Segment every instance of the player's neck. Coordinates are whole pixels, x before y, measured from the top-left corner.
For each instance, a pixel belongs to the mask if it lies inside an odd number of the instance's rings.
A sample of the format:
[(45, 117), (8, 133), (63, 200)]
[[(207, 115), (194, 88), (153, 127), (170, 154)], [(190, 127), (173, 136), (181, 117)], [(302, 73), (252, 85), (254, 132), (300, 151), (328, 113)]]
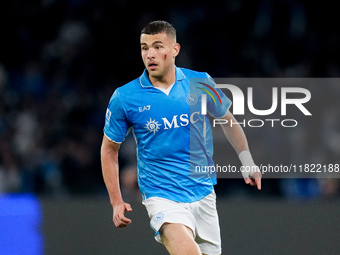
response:
[(165, 75), (158, 77), (153, 77), (149, 75), (150, 82), (151, 82), (154, 87), (156, 87), (166, 89), (175, 83), (176, 79), (176, 72), (175, 65), (173, 65), (168, 71)]

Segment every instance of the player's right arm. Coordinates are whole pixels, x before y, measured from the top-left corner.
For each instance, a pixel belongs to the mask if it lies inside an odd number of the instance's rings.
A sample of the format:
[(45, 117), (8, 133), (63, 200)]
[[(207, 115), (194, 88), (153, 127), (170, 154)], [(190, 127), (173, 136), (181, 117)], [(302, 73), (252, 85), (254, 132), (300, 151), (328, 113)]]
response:
[(130, 204), (124, 202), (122, 198), (119, 182), (119, 176), (118, 153), (120, 144), (111, 141), (104, 134), (101, 149), (101, 154), (102, 172), (104, 181), (110, 198), (110, 202), (113, 208), (113, 221), (116, 227), (125, 227), (131, 223), (132, 221), (124, 216), (125, 211), (132, 211)]

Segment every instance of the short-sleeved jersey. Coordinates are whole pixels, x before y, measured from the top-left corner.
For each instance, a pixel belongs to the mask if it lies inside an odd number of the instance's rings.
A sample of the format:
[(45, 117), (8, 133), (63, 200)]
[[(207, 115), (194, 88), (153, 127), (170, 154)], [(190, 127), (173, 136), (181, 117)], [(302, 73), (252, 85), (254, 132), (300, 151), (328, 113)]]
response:
[[(207, 173), (203, 176), (195, 177), (190, 174), (190, 169), (195, 169), (195, 165), (204, 166), (213, 166), (213, 142), (211, 127), (208, 116), (201, 114), (201, 95), (209, 91), (211, 96), (207, 95), (207, 109), (209, 114), (216, 118), (221, 118), (226, 114), (231, 102), (220, 89), (215, 89), (213, 79), (206, 73), (176, 67), (176, 80), (168, 95), (159, 89), (153, 87), (149, 79), (147, 70), (138, 78), (115, 90), (110, 100), (106, 114), (104, 133), (112, 142), (122, 143), (129, 131), (133, 132), (137, 146), (137, 157), (138, 183), (144, 199), (152, 197), (160, 197), (179, 202), (193, 202), (201, 199), (213, 191), (213, 186), (216, 182), (216, 178)], [(192, 78), (201, 78), (203, 82), (195, 85), (191, 84)]]

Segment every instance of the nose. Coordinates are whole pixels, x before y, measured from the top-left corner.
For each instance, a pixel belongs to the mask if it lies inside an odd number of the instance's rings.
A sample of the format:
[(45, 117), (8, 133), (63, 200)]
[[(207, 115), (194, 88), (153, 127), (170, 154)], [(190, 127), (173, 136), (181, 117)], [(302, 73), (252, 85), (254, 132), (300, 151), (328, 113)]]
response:
[(148, 50), (147, 57), (149, 59), (156, 57), (155, 56), (155, 50), (151, 48)]

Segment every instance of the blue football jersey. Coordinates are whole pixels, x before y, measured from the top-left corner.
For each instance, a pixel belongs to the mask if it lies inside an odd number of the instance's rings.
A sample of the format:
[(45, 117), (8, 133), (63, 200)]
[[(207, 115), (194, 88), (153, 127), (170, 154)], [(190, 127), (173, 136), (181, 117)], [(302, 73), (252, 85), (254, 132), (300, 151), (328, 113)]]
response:
[(207, 173), (193, 174), (197, 166), (213, 166), (213, 140), (211, 127), (208, 116), (201, 114), (202, 104), (201, 100), (202, 94), (206, 94), (207, 113), (216, 118), (221, 118), (226, 114), (231, 102), (220, 89), (215, 88), (215, 85), (209, 74), (176, 67), (176, 80), (168, 95), (159, 89), (153, 87), (149, 79), (147, 70), (138, 78), (123, 86), (116, 89), (111, 98), (107, 109), (104, 133), (109, 139), (117, 143), (123, 142), (129, 131), (133, 132), (137, 145), (137, 157), (138, 183), (144, 199), (152, 197), (160, 197), (179, 202), (193, 202), (201, 199), (213, 191), (213, 186), (216, 182), (216, 176)]

